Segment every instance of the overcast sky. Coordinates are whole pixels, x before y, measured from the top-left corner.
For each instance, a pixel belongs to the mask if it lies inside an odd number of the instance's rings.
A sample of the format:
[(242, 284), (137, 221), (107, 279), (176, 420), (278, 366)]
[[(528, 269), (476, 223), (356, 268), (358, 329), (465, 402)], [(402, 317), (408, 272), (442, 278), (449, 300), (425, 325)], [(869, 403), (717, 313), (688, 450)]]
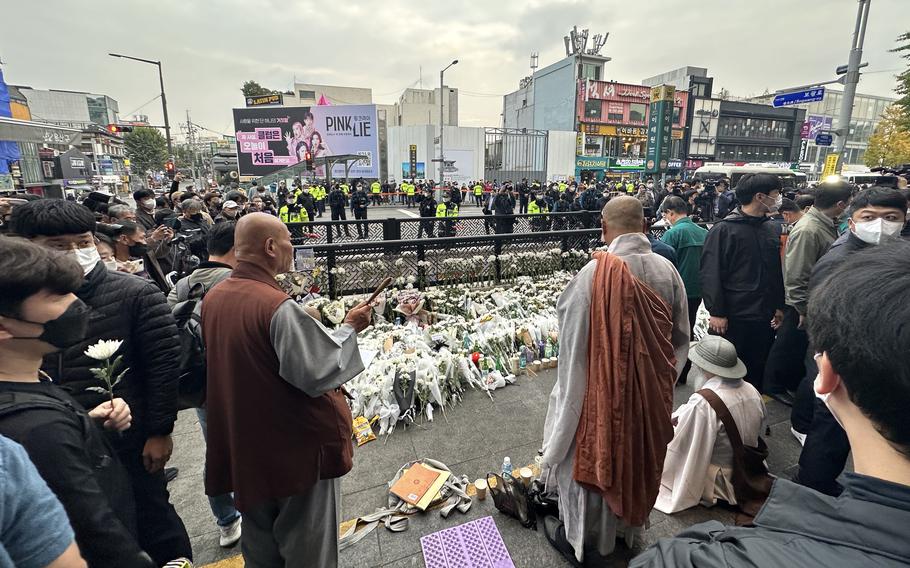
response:
[[(106, 94), (119, 101), (122, 119), (137, 112), (149, 115), (152, 122), (162, 124), (160, 101), (141, 107), (159, 92), (155, 67), (106, 56), (110, 51), (163, 61), (171, 123), (184, 122), (188, 108), (195, 122), (220, 133), (232, 133), (231, 108), (244, 105), (239, 86), (249, 78), (273, 89), (290, 89), (295, 75), (300, 82), (373, 88), (374, 103), (393, 103), (405, 87), (418, 84), (422, 65), (425, 88), (438, 84), (438, 71), (456, 57), (461, 62), (446, 73), (446, 83), (461, 89), (459, 121), (463, 126), (499, 126), (503, 94), (517, 88), (518, 81), (529, 72), (529, 52), (539, 51), (541, 68), (564, 57), (563, 37), (573, 25), (610, 35), (602, 53), (614, 59), (607, 66), (607, 79), (631, 83), (685, 65), (707, 67), (717, 89), (725, 86), (733, 95), (743, 96), (832, 78), (835, 66), (846, 63), (857, 9), (856, 0), (585, 0), (462, 0), (458, 1), (422, 0), (349, 1), (269, 0), (44, 0), (40, 2), (4, 2), (0, 24), (0, 53), (8, 83)], [(863, 56), (869, 64), (859, 92), (893, 96), (894, 74), (907, 62), (888, 52), (899, 33), (910, 31), (909, 0), (873, 0)]]

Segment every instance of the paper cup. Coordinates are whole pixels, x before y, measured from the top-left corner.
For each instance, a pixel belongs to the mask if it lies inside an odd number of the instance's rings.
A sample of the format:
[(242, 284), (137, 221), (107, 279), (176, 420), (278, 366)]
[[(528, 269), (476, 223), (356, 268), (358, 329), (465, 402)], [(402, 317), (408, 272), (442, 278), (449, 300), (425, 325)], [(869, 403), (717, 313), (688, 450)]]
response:
[(477, 479), (474, 483), (475, 488), (476, 492), (476, 496), (478, 500), (485, 500), (487, 488), (487, 483), (485, 479)]
[(555, 357), (548, 359), (548, 368), (555, 368), (557, 365), (557, 360)]
[(550, 368), (551, 364), (551, 359), (549, 358), (545, 358), (541, 360), (541, 369), (545, 369)]
[(509, 359), (510, 366), (510, 370), (513, 375), (519, 375), (519, 358), (516, 356), (514, 356)]
[(558, 356), (553, 358), (552, 359), (552, 366), (555, 367), (553, 368), (558, 367)]
[(527, 488), (530, 484), (533, 479), (533, 473), (531, 469), (526, 467), (520, 469), (519, 474), (520, 472), (521, 481)]
[(541, 367), (541, 361), (539, 360), (534, 360), (529, 366), (531, 370), (536, 372), (540, 371)]

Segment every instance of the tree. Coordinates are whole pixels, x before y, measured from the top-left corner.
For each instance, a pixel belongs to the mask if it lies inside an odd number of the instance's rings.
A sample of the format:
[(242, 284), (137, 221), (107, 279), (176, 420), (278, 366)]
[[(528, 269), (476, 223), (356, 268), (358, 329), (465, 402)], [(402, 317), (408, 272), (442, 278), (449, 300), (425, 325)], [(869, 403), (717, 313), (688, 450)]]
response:
[(241, 90), (244, 96), (260, 96), (272, 94), (276, 91), (263, 87), (257, 82), (253, 80), (249, 80), (243, 83)]
[(899, 103), (895, 103), (886, 109), (869, 142), (864, 155), (864, 163), (870, 167), (883, 166), (892, 167), (910, 162), (910, 130), (906, 126), (910, 121), (909, 113), (902, 108)]
[(131, 161), (133, 171), (139, 173), (162, 170), (165, 162), (168, 158), (167, 147), (167, 142), (158, 130), (153, 128), (140, 127), (125, 135), (124, 142), (126, 152)]
[[(901, 74), (897, 75), (898, 83), (895, 89), (896, 93), (902, 96), (895, 103), (902, 108), (904, 113), (904, 127), (910, 130), (910, 64)], [(910, 32), (906, 32), (897, 37), (898, 46), (889, 51), (895, 53), (900, 53), (900, 57), (910, 61)]]

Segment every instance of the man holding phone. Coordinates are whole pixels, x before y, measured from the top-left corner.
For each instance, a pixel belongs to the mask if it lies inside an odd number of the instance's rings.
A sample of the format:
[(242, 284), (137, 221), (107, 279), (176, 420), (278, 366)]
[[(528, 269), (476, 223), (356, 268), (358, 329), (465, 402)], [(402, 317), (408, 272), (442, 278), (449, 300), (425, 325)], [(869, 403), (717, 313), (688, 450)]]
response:
[(371, 301), (364, 302), (350, 310), (340, 327), (331, 331), (310, 316), (275, 283), (275, 276), (291, 269), (295, 253), (287, 226), (276, 217), (262, 213), (250, 213), (237, 222), (235, 237), (236, 265), (231, 275), (207, 293), (202, 309), (202, 324), (207, 350), (207, 399), (208, 431), (205, 482), (207, 495), (218, 495), (233, 492), (237, 509), (242, 513), (242, 552), (247, 566), (292, 566), (337, 567), (338, 560), (337, 542), (340, 499), (340, 478), (352, 469), (352, 417), (341, 386), (364, 369), (355, 335), (370, 325)]

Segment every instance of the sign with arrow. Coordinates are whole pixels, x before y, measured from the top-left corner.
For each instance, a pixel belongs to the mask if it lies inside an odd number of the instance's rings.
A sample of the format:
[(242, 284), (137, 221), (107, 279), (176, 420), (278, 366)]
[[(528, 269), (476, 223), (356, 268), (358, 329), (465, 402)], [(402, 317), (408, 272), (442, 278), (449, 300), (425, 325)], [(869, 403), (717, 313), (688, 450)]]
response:
[(775, 108), (805, 103), (821, 101), (824, 99), (825, 90), (824, 86), (815, 88), (799, 91), (785, 93), (775, 96), (772, 103)]

